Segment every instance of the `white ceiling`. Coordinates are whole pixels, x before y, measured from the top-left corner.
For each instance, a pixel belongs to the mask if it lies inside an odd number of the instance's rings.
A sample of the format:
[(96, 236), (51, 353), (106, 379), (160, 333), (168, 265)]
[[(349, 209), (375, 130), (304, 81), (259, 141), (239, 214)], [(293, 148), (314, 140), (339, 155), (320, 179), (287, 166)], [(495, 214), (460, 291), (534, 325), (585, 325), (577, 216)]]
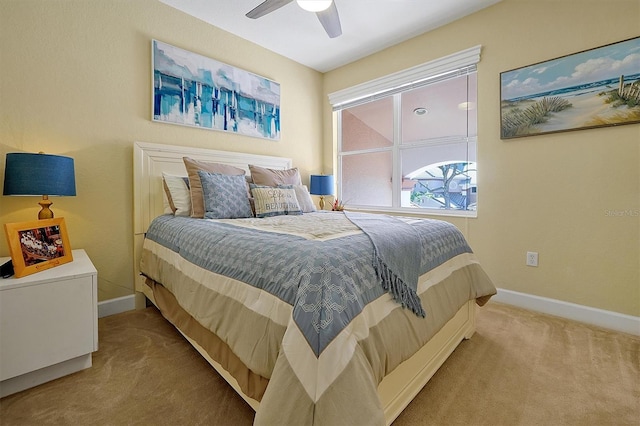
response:
[(267, 15), (255, 20), (244, 16), (263, 0), (160, 0), (161, 2), (318, 71), (326, 72), (461, 18), (500, 1), (496, 0), (334, 0), (339, 12), (343, 34), (335, 39), (329, 39), (314, 13), (303, 11), (295, 1)]

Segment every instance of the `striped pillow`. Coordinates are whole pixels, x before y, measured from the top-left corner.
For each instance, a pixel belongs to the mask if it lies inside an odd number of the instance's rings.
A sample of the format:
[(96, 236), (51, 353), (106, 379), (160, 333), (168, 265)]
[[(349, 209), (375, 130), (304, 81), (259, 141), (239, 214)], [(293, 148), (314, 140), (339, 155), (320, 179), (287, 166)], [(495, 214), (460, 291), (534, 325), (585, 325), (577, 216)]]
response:
[(163, 172), (163, 185), (168, 204), (173, 214), (177, 216), (190, 216), (191, 212), (191, 200), (188, 177), (184, 177), (172, 175)]

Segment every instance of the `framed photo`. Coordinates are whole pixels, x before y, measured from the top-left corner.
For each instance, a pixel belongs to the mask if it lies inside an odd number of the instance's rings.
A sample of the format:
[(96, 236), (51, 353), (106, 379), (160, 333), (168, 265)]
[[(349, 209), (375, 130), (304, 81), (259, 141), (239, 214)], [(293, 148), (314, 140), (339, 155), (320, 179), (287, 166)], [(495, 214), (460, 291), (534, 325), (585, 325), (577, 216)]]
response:
[(505, 139), (559, 132), (636, 123), (640, 123), (640, 37), (626, 40), (501, 73), (500, 78), (501, 120), (501, 138)]
[(280, 85), (271, 80), (218, 61), (156, 40), (152, 40), (152, 66), (153, 120), (163, 122), (229, 132), (274, 140), (280, 140)]
[(16, 223), (5, 223), (5, 230), (10, 250), (15, 276), (18, 278), (70, 262), (73, 260), (64, 217)]

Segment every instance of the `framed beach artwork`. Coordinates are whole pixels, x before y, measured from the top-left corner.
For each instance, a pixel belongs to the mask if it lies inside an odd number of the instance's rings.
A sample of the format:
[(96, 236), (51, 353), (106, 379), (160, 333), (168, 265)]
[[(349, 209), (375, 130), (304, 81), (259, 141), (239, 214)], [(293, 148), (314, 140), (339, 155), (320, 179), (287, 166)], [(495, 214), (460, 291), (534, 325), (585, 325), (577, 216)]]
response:
[(630, 39), (501, 73), (500, 77), (501, 121), (501, 138), (505, 139), (559, 132), (636, 123), (640, 123), (640, 37)]
[(152, 104), (154, 121), (191, 126), (206, 129), (225, 131), (250, 136), (276, 140), (280, 139), (280, 85), (268, 79), (207, 57), (178, 48), (156, 40), (152, 40), (153, 95)]

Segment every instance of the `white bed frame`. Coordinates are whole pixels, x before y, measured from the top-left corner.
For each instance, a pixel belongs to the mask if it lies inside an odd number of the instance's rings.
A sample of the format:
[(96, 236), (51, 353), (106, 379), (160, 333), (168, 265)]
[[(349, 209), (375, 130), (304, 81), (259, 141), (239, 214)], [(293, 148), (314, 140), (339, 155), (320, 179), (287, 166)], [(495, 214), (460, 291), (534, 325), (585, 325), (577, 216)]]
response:
[[(186, 156), (199, 160), (226, 164), (241, 168), (248, 172), (248, 164), (275, 169), (286, 169), (292, 167), (292, 159), (277, 157), (140, 142), (135, 142), (133, 147), (134, 169), (133, 175), (134, 187), (134, 257), (136, 304), (137, 308), (144, 308), (146, 304), (145, 298), (156, 304), (151, 289), (144, 283), (144, 279), (139, 273), (139, 266), (144, 235), (152, 219), (164, 213), (162, 181), (162, 172), (186, 176), (186, 172), (182, 158)], [(392, 423), (420, 391), (463, 339), (471, 337), (475, 331), (475, 320), (476, 308), (475, 301), (469, 301), (456, 314), (423, 348), (385, 377), (378, 387), (378, 391), (388, 425)], [(217, 362), (210, 357), (202, 347), (178, 329), (185, 337), (255, 411), (259, 406), (259, 401), (245, 395), (234, 378)]]
[(144, 278), (139, 274), (139, 264), (144, 236), (149, 225), (154, 218), (164, 213), (164, 193), (162, 183), (162, 172), (180, 176), (188, 176), (184, 165), (183, 157), (189, 157), (201, 161), (226, 164), (243, 169), (249, 174), (248, 164), (274, 169), (286, 169), (292, 167), (292, 159), (286, 158), (188, 147), (138, 142), (134, 142), (133, 151), (133, 178), (134, 186), (133, 190), (134, 198), (133, 206), (134, 234), (134, 280), (136, 293), (136, 307), (145, 307), (145, 301), (143, 295), (153, 301), (151, 290), (144, 282)]

